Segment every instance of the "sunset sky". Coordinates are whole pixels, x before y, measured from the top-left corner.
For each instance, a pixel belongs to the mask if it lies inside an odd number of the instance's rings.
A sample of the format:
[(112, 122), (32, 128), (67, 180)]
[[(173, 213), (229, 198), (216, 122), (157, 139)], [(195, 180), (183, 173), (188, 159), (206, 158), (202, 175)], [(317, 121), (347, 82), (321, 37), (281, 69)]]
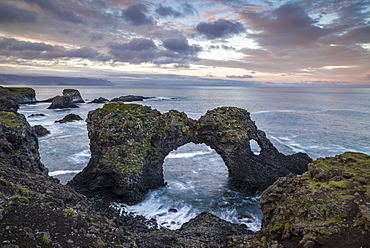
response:
[(265, 83), (341, 85), (357, 85), (370, 86), (370, 0), (324, 0), (296, 1), (274, 0), (267, 1), (245, 0), (190, 0), (186, 1), (122, 0), (0, 0), (0, 74), (64, 76), (101, 78), (116, 81), (145, 78), (150, 81), (151, 76), (174, 78), (219, 80), (244, 82)]

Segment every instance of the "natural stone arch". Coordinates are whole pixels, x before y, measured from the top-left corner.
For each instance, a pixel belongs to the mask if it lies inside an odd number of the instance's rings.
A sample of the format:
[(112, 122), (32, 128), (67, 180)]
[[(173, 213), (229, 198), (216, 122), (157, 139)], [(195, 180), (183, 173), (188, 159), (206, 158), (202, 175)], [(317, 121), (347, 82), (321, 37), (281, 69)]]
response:
[[(232, 107), (221, 107), (209, 111), (198, 120), (189, 119), (185, 113), (173, 110), (163, 114), (146, 106), (119, 102), (107, 104), (102, 108), (90, 112), (87, 119), (91, 153), (91, 158), (87, 167), (68, 183), (76, 190), (89, 196), (100, 195), (109, 200), (126, 202), (130, 204), (140, 202), (148, 191), (165, 185), (162, 166), (165, 158), (170, 152), (185, 144), (192, 142), (196, 144), (204, 143), (213, 149), (220, 155), (228, 169), (229, 183), (230, 188), (241, 192), (264, 189), (270, 185), (279, 177), (284, 176), (290, 173), (302, 173), (307, 170), (307, 165), (311, 160), (306, 154), (300, 153), (288, 156), (281, 154), (266, 137), (265, 133), (257, 128), (255, 124), (250, 118), (250, 113), (243, 109)], [(260, 154), (256, 155), (250, 150), (250, 139), (256, 140), (261, 148)]]

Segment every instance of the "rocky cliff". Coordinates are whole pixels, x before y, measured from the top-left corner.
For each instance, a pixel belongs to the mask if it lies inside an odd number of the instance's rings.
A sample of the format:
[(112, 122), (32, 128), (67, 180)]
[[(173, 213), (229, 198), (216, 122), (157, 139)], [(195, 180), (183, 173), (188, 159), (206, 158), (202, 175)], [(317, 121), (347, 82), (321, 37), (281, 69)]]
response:
[(37, 102), (35, 90), (31, 88), (24, 88), (8, 87), (4, 87), (0, 86), (0, 99), (9, 99), (13, 100), (17, 103), (20, 104), (29, 103), (33, 103)]
[[(286, 156), (280, 153), (266, 137), (265, 133), (257, 128), (246, 110), (232, 107), (224, 107), (210, 110), (198, 120), (192, 120), (183, 113), (173, 110), (163, 114), (146, 106), (118, 102), (104, 105), (103, 108), (90, 112), (87, 119), (89, 137), (91, 141), (90, 147), (92, 154), (88, 166), (68, 184), (85, 195), (100, 195), (107, 199), (129, 203), (136, 203), (142, 200), (148, 191), (165, 185), (162, 166), (165, 158), (170, 152), (187, 143), (205, 143), (216, 151), (224, 161), (229, 173), (229, 186), (233, 189), (242, 192), (265, 189), (277, 179), (290, 173), (304, 173), (307, 169), (307, 165), (311, 160), (307, 155), (302, 153)], [(256, 140), (262, 150), (259, 155), (252, 153), (249, 140)]]

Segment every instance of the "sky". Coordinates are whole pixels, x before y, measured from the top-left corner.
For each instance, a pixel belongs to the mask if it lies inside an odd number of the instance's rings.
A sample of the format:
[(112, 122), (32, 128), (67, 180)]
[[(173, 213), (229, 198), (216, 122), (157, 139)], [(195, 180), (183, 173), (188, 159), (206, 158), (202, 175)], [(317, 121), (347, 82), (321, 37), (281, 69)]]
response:
[(297, 1), (275, 0), (191, 0), (185, 1), (167, 0), (0, 0), (0, 74), (90, 77), (108, 79), (113, 81), (136, 80), (150, 80), (151, 77), (177, 79), (206, 79), (211, 82), (237, 82), (241, 85), (250, 83), (263, 85), (267, 83), (290, 85), (363, 86), (370, 87), (370, 0), (305, 0)]

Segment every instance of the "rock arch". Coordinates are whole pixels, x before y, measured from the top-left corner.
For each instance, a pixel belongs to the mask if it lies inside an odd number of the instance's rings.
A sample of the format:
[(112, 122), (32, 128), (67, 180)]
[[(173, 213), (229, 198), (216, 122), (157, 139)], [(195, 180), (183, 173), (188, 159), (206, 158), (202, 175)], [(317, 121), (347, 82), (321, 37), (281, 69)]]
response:
[[(307, 169), (307, 165), (311, 160), (306, 154), (300, 153), (287, 156), (280, 153), (267, 138), (264, 132), (258, 129), (254, 122), (250, 118), (250, 114), (246, 110), (233, 107), (222, 107), (210, 110), (198, 120), (189, 119), (185, 113), (173, 110), (163, 114), (147, 106), (118, 102), (107, 104), (102, 108), (90, 112), (87, 119), (91, 153), (91, 158), (87, 167), (70, 181), (69, 185), (78, 191), (89, 196), (100, 195), (108, 200), (125, 202), (131, 204), (141, 201), (148, 191), (165, 185), (162, 166), (165, 158), (170, 152), (185, 144), (192, 142), (196, 144), (204, 143), (212, 148), (220, 155), (228, 169), (229, 187), (237, 191), (244, 192), (251, 190), (261, 190), (266, 188), (274, 182), (277, 178), (292, 173), (304, 173)], [(252, 152), (249, 140), (256, 140), (261, 149), (260, 154), (256, 155)]]

